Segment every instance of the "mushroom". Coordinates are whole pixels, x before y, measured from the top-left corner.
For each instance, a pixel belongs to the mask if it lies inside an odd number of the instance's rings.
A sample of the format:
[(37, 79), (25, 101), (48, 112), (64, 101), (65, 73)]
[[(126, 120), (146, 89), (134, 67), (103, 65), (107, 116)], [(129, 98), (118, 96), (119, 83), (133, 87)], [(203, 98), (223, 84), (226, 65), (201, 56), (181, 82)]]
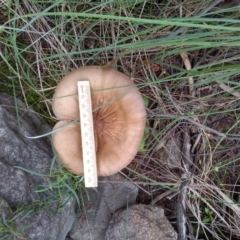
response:
[(75, 174), (79, 175), (83, 175), (83, 167), (80, 126), (79, 122), (74, 122), (69, 125), (69, 121), (75, 120), (79, 118), (79, 103), (77, 89), (77, 82), (83, 80), (89, 80), (91, 89), (94, 129), (96, 150), (97, 166), (97, 172), (99, 176), (108, 176), (120, 171), (132, 161), (138, 151), (139, 146), (143, 136), (146, 120), (146, 113), (142, 97), (138, 89), (130, 78), (124, 74), (109, 67), (87, 66), (75, 70), (67, 74), (59, 83), (54, 94), (52, 104), (53, 112), (60, 121), (55, 125), (54, 130), (56, 130), (52, 135), (53, 144), (58, 154), (59, 161), (68, 169)]

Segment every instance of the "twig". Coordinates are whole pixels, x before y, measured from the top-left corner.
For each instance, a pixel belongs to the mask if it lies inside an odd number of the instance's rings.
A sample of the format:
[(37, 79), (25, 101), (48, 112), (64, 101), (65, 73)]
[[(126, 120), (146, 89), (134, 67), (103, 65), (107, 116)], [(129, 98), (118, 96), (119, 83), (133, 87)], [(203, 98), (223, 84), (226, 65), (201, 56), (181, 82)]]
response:
[[(171, 191), (174, 191), (174, 189), (179, 187), (180, 184), (178, 182), (174, 183), (166, 182), (152, 182), (140, 181), (136, 181), (130, 180), (132, 181), (124, 181), (124, 183), (131, 183), (144, 185), (147, 186), (145, 185), (154, 186), (160, 186), (164, 188), (175, 188)], [(119, 183), (123, 183), (123, 181), (121, 180), (117, 181), (119, 180), (110, 180), (112, 181), (106, 180), (100, 180), (97, 182), (102, 183), (110, 183), (108, 182), (119, 184)]]
[(155, 113), (148, 109), (147, 109), (151, 114), (150, 113), (149, 117), (169, 118), (179, 118), (179, 120), (185, 120), (191, 123), (204, 130), (215, 134), (223, 138), (225, 138), (231, 140), (240, 140), (240, 135), (232, 136), (228, 136), (225, 134), (213, 129), (206, 126), (186, 116), (177, 115), (171, 114), (159, 114)]
[(222, 2), (224, 1), (222, 0), (215, 0), (215, 1), (208, 6), (208, 7), (201, 11), (200, 12), (199, 14), (204, 14), (208, 12), (217, 5)]
[(186, 187), (189, 183), (189, 179), (188, 181), (185, 173), (183, 173), (181, 178), (183, 181), (180, 187), (180, 191), (178, 195), (177, 204), (177, 218), (178, 236), (178, 240), (187, 240), (186, 231), (187, 230), (186, 227), (187, 220), (186, 213)]
[(224, 204), (228, 206), (228, 207), (232, 209), (232, 211), (236, 213), (239, 217), (240, 219), (240, 207), (238, 207), (238, 205), (231, 200), (228, 196), (221, 191), (218, 187), (208, 184), (207, 186), (211, 188), (217, 192), (222, 198), (224, 202)]
[[(191, 64), (188, 57), (187, 53), (183, 52), (181, 53), (180, 54), (180, 55), (182, 59), (187, 70), (191, 70)], [(188, 79), (189, 87), (189, 95), (194, 96), (195, 96), (193, 85), (194, 84), (193, 79), (193, 77), (189, 77)]]
[[(131, 182), (134, 184), (140, 189), (150, 196), (151, 196), (151, 194), (143, 188), (136, 183), (137, 182)], [(120, 170), (120, 174), (121, 174), (126, 178), (129, 180), (131, 179), (125, 174), (121, 171)]]
[(229, 93), (238, 98), (240, 98), (240, 92), (237, 91), (223, 83), (220, 83), (219, 86), (220, 88)]
[[(215, 133), (215, 134), (220, 136), (224, 138), (228, 137), (224, 134), (215, 130), (204, 125), (200, 123), (199, 123), (192, 119), (188, 117), (184, 116), (177, 115), (171, 114), (157, 114), (148, 110), (149, 111), (153, 114), (149, 116), (151, 117), (155, 117), (170, 118), (179, 118), (179, 120), (185, 120), (197, 126), (198, 127), (210, 132)], [(238, 139), (239, 141), (239, 138)]]
[(190, 168), (190, 165), (192, 165), (191, 148), (190, 139), (188, 131), (187, 130), (185, 134), (184, 132), (183, 148), (182, 149), (182, 164), (186, 172), (188, 173)]
[(200, 132), (197, 137), (191, 150), (191, 153), (194, 153), (195, 150), (197, 145), (199, 142), (202, 135)]
[(173, 192), (173, 190), (169, 190), (159, 195), (155, 198), (152, 200), (151, 205), (154, 205), (159, 201)]
[[(181, 56), (187, 70), (191, 70), (192, 69), (191, 64), (188, 57), (187, 53), (184, 52), (179, 55)], [(189, 87), (189, 95), (192, 95), (190, 96), (195, 97), (195, 93), (193, 85), (194, 85), (194, 82), (193, 77), (189, 77), (188, 79)], [(191, 153), (193, 153), (202, 135), (201, 131), (198, 135), (198, 136), (191, 150)], [(190, 151), (189, 152), (190, 154)]]
[(184, 138), (182, 152), (182, 164), (185, 171), (182, 175), (181, 178), (182, 182), (178, 196), (177, 205), (177, 216), (178, 236), (178, 240), (186, 240), (187, 238), (186, 229), (187, 231), (186, 225), (188, 225), (189, 233), (192, 228), (192, 227), (190, 223), (186, 214), (186, 202), (187, 188), (190, 183), (190, 181), (187, 176), (189, 172), (190, 166), (192, 165), (191, 148), (189, 133), (189, 131), (188, 130), (185, 134), (184, 132)]

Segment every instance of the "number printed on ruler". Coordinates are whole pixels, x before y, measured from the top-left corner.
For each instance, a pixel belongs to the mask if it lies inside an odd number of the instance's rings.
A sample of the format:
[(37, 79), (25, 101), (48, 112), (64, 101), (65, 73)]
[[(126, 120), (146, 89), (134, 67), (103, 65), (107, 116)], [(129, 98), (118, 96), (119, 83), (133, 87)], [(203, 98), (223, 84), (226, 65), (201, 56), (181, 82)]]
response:
[(97, 176), (96, 157), (93, 122), (92, 111), (91, 93), (89, 81), (78, 81), (78, 93), (79, 99), (80, 121), (81, 133), (82, 143), (83, 163), (84, 171), (85, 187), (97, 187)]

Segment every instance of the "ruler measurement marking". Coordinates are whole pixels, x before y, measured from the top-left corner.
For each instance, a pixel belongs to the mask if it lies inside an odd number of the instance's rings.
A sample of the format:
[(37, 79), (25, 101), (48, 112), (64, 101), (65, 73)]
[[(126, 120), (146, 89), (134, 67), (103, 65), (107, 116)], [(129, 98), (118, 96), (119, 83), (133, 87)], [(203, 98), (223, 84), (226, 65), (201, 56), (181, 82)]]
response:
[(78, 89), (79, 101), (80, 119), (80, 123), (82, 143), (83, 164), (84, 170), (85, 187), (97, 187), (98, 184), (97, 173), (95, 144), (94, 135), (94, 129), (93, 124), (92, 109), (91, 94), (89, 81), (85, 80), (87, 81), (78, 81)]

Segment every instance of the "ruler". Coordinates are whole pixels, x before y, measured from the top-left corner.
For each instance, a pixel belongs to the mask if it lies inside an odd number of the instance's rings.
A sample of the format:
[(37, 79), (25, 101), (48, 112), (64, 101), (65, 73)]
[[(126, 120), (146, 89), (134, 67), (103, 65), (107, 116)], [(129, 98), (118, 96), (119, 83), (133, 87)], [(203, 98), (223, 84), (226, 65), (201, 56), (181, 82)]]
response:
[(97, 172), (96, 155), (94, 135), (93, 119), (92, 110), (91, 91), (89, 81), (85, 80), (83, 81), (78, 81), (78, 95), (79, 101), (80, 119), (80, 123), (82, 143), (82, 149), (83, 161), (84, 173), (85, 187), (97, 187), (98, 183)]

